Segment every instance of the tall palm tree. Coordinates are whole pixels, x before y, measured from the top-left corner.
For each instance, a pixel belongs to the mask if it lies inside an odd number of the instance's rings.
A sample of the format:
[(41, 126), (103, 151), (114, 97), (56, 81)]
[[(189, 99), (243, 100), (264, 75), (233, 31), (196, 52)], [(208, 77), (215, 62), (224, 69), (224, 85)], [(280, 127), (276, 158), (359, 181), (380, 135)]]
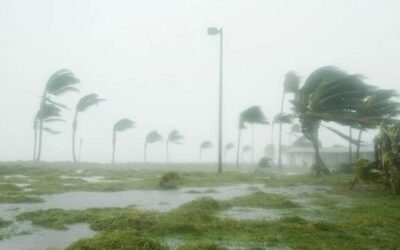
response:
[(208, 141), (204, 141), (200, 144), (199, 155), (199, 159), (201, 163), (202, 161), (202, 150), (209, 149), (213, 147), (213, 146), (212, 142)]
[[(286, 73), (283, 85), (284, 85), (281, 101), (280, 114), (284, 115), (284, 103), (285, 97), (287, 93), (292, 93), (296, 94), (299, 88), (300, 78), (294, 71), (289, 71), (291, 72)], [(278, 150), (279, 148), (278, 161), (278, 166), (282, 168), (282, 151), (282, 127), (283, 123), (281, 121), (279, 124), (279, 145)]]
[(146, 164), (147, 160), (147, 148), (148, 144), (154, 143), (162, 141), (162, 137), (157, 130), (152, 130), (146, 137), (144, 147), (144, 161)]
[(174, 130), (169, 133), (169, 134), (166, 141), (166, 151), (167, 163), (169, 163), (169, 143), (177, 144), (181, 144), (181, 140), (185, 137), (181, 134), (180, 134), (178, 130)]
[(115, 154), (116, 148), (117, 134), (118, 132), (122, 132), (135, 127), (135, 122), (129, 119), (125, 118), (124, 118), (115, 123), (113, 127), (112, 146), (113, 146), (112, 157), (112, 163), (116, 162), (115, 161)]
[(40, 109), (36, 114), (34, 119), (34, 123), (33, 127), (34, 131), (34, 145), (33, 160), (36, 160), (37, 156), (38, 136), (39, 121), (42, 121), (42, 130), (51, 134), (58, 134), (61, 132), (52, 129), (49, 127), (45, 127), (46, 125), (45, 124), (56, 122), (64, 122), (66, 121), (58, 117), (62, 116), (61, 115), (61, 109), (57, 106), (53, 104), (49, 104), (45, 103), (47, 104), (42, 105)]
[[(63, 69), (58, 71), (51, 75), (47, 82), (43, 92), (39, 110), (43, 109), (47, 104), (52, 104), (58, 107), (62, 108), (66, 108), (66, 106), (57, 102), (52, 99), (53, 97), (62, 95), (71, 92), (78, 92), (78, 90), (75, 86), (79, 81), (71, 71), (66, 69)], [(38, 147), (37, 151), (36, 160), (40, 160), (42, 151), (42, 140), (44, 127), (44, 117), (39, 118), (34, 122), (36, 127), (35, 132), (36, 134), (36, 129), (38, 129)]]
[(103, 101), (105, 101), (105, 99), (99, 98), (97, 94), (93, 93), (82, 97), (78, 102), (75, 109), (75, 113), (73, 122), (72, 141), (72, 149), (73, 161), (77, 163), (77, 159), (75, 151), (75, 140), (76, 136), (77, 124), (78, 114), (83, 112), (90, 108), (91, 107), (98, 104)]
[(282, 135), (281, 131), (283, 123), (284, 124), (291, 124), (294, 117), (292, 114), (278, 113), (274, 118), (273, 122), (274, 124), (278, 123), (279, 125), (279, 132), (278, 151), (278, 167), (282, 168)]
[(224, 150), (224, 158), (226, 158), (226, 156), (227, 152), (231, 150), (235, 147), (234, 143), (231, 142), (231, 143), (226, 144)]
[[(241, 136), (241, 130), (246, 128), (245, 124), (247, 123), (252, 125), (252, 148), (254, 148), (254, 125), (257, 124), (265, 125), (269, 124), (263, 112), (262, 111), (260, 106), (251, 106), (245, 110), (240, 113), (239, 118), (238, 134), (237, 153), (236, 165), (238, 168), (239, 164), (239, 155)], [(254, 154), (252, 151), (252, 165), (254, 162)]]
[(242, 152), (242, 161), (244, 161), (244, 154), (250, 152), (254, 151), (253, 150), (251, 146), (249, 145), (245, 145), (244, 147), (243, 145)]
[(297, 93), (293, 102), (294, 106), (294, 110), (300, 121), (303, 133), (306, 138), (312, 141), (315, 154), (315, 161), (313, 168), (317, 177), (331, 172), (325, 165), (320, 155), (318, 141), (318, 133), (320, 125), (322, 121), (331, 121), (348, 126), (354, 126), (360, 123), (367, 124), (375, 121), (372, 119), (360, 115), (357, 111), (359, 104), (374, 91), (373, 87), (364, 83), (360, 75), (351, 75), (335, 67), (327, 66), (318, 69), (311, 73), (302, 87)]

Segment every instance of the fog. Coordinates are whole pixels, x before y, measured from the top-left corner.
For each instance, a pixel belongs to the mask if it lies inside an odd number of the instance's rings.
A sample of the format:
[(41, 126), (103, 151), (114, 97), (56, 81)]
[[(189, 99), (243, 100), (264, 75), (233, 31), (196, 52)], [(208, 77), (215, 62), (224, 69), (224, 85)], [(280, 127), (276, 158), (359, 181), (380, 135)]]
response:
[[(83, 138), (82, 161), (110, 162), (111, 158), (112, 125), (121, 118), (129, 118), (135, 121), (137, 128), (118, 134), (117, 162), (142, 161), (145, 135), (152, 130), (157, 129), (165, 138), (171, 130), (177, 129), (185, 136), (184, 144), (170, 147), (171, 160), (177, 162), (192, 162), (198, 160), (199, 145), (204, 140), (213, 141), (214, 148), (203, 153), (204, 161), (217, 161), (217, 146), (219, 49), (218, 38), (207, 35), (206, 30), (210, 25), (224, 28), (224, 143), (236, 142), (238, 114), (250, 105), (260, 105), (270, 121), (279, 110), (285, 72), (295, 70), (304, 79), (316, 68), (327, 65), (337, 66), (351, 73), (360, 73), (367, 77), (366, 82), (385, 88), (398, 89), (400, 50), (398, 44), (400, 37), (399, 1), (211, 1), (109, 1), (101, 0), (83, 1), (49, 0), (31, 1), (0, 0), (0, 160), (31, 160), (33, 151), (33, 120), (40, 103), (40, 96), (50, 75), (61, 68), (71, 69), (80, 80), (80, 93), (72, 93), (57, 99), (69, 106), (71, 110), (62, 112), (67, 122), (54, 126), (63, 131), (60, 135), (44, 135), (42, 160), (71, 161), (72, 111), (80, 97), (94, 92), (107, 101), (80, 116), (77, 139)], [(256, 126), (256, 159), (262, 156), (264, 147), (270, 142), (270, 126)], [(151, 145), (147, 152), (149, 161), (165, 161), (165, 142)], [(323, 145), (346, 144), (342, 139), (321, 128), (320, 136)], [(250, 129), (242, 134), (243, 145), (250, 144)], [(284, 110), (289, 113), (292, 95), (288, 95)], [(370, 142), (375, 133), (369, 132), (363, 139)], [(233, 151), (227, 160), (234, 161)], [(282, 142), (287, 143), (286, 133)]]

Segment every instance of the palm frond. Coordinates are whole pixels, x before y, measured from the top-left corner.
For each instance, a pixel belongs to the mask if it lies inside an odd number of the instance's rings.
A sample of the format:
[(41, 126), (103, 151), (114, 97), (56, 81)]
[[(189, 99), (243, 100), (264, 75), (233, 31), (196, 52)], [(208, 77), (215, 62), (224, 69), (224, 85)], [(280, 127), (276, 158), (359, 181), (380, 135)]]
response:
[(135, 122), (129, 119), (125, 118), (124, 118), (115, 123), (113, 129), (115, 132), (119, 132), (127, 130), (135, 127)]
[(358, 140), (352, 138), (338, 130), (328, 126), (323, 125), (323, 127), (329, 130), (343, 139), (348, 141), (354, 145), (358, 145)]
[(245, 125), (244, 126), (245, 123), (254, 124), (265, 124), (263, 125), (269, 124), (263, 112), (262, 111), (260, 106), (252, 106), (240, 113), (239, 120), (239, 127), (244, 127)]
[(66, 105), (56, 102), (52, 100), (48, 97), (47, 96), (46, 101), (52, 104), (61, 108), (69, 110), (69, 109)]
[(173, 132), (172, 130), (168, 136), (167, 141), (172, 142), (170, 143), (180, 144), (180, 141), (185, 137), (181, 134), (180, 134), (178, 130), (173, 130)]
[(298, 91), (300, 82), (300, 78), (294, 71), (290, 71), (285, 75), (284, 86), (284, 91), (287, 93), (295, 93)]
[(205, 141), (201, 143), (200, 148), (203, 149), (208, 149), (213, 147), (213, 146), (212, 142), (208, 141)]
[(235, 144), (233, 143), (229, 143), (225, 145), (225, 150), (228, 151), (234, 148), (235, 146)]
[(99, 98), (97, 94), (93, 93), (85, 96), (80, 99), (76, 106), (76, 111), (78, 112), (82, 112), (86, 111), (89, 107), (96, 105), (97, 105), (101, 102), (105, 101), (105, 99), (101, 98)]
[(48, 127), (43, 127), (43, 130), (50, 134), (56, 135), (61, 133), (61, 131), (58, 131)]
[(66, 69), (61, 69), (50, 76), (48, 80), (46, 85), (46, 89), (47, 93), (54, 95), (60, 95), (70, 91), (76, 91), (76, 88), (69, 88), (78, 83), (80, 82), (70, 70)]
[(56, 105), (50, 104), (45, 104), (41, 105), (41, 106), (39, 111), (38, 111), (36, 115), (37, 119), (42, 120), (58, 117), (61, 115), (61, 110)]
[(276, 124), (291, 124), (293, 119), (296, 117), (293, 114), (279, 113), (278, 114), (274, 116), (273, 123)]
[(150, 132), (146, 137), (146, 143), (153, 143), (157, 142), (162, 141), (162, 137), (159, 133), (158, 131), (154, 130)]

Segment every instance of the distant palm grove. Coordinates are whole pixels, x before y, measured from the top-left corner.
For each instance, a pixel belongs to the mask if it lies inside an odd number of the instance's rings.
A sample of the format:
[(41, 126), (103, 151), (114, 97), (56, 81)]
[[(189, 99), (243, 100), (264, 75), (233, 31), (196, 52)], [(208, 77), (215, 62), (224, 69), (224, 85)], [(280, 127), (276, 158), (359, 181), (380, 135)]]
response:
[[(400, 171), (398, 162), (400, 162), (400, 121), (396, 118), (400, 112), (400, 104), (397, 99), (398, 95), (397, 91), (381, 89), (365, 83), (363, 77), (358, 74), (351, 74), (332, 66), (326, 66), (317, 69), (308, 76), (302, 85), (300, 77), (294, 72), (290, 71), (285, 75), (282, 87), (282, 99), (279, 113), (274, 116), (270, 123), (263, 112), (260, 106), (254, 105), (241, 112), (238, 116), (238, 125), (237, 144), (230, 142), (225, 145), (224, 153), (225, 159), (230, 150), (236, 148), (236, 166), (240, 167), (241, 159), (246, 158), (251, 164), (273, 160), (275, 147), (273, 139), (275, 124), (279, 125), (278, 136), (277, 167), (282, 167), (282, 127), (286, 124), (292, 124), (290, 135), (301, 132), (314, 148), (314, 161), (312, 165), (312, 171), (315, 176), (329, 175), (330, 171), (325, 164), (320, 154), (319, 128), (323, 126), (347, 141), (351, 144), (356, 145), (355, 160), (350, 157), (350, 164), (355, 164), (357, 176), (355, 182), (366, 177), (373, 171), (378, 171), (378, 178), (390, 189), (396, 193), (400, 193)], [(34, 117), (33, 126), (34, 133), (33, 160), (38, 161), (42, 160), (42, 152), (45, 141), (44, 132), (50, 135), (54, 135), (62, 132), (51, 128), (53, 123), (66, 122), (62, 117), (62, 110), (69, 108), (57, 100), (59, 96), (72, 92), (78, 93), (80, 80), (69, 70), (63, 69), (51, 75), (44, 87), (39, 107)], [(106, 100), (94, 93), (90, 93), (81, 97), (75, 107), (72, 125), (72, 160), (77, 163), (80, 157), (76, 149), (76, 136), (79, 118), (88, 109)], [(362, 133), (369, 129), (381, 129), (375, 141), (375, 162), (362, 161), (358, 159), (360, 148), (362, 144)], [(265, 126), (270, 124), (271, 138), (265, 138), (266, 156), (261, 159), (254, 159), (254, 129), (256, 125)], [(112, 145), (111, 160), (114, 164), (118, 152), (117, 137), (121, 132), (135, 128), (135, 122), (128, 118), (122, 118), (114, 124), (112, 131)], [(163, 137), (158, 131), (154, 130), (149, 132), (144, 142), (144, 163), (151, 159), (151, 150), (150, 145), (162, 141)], [(181, 144), (184, 137), (178, 130), (173, 130), (165, 138), (166, 160), (170, 163), (170, 144)], [(200, 143), (199, 152), (199, 161), (201, 162), (205, 151), (213, 147), (212, 141), (206, 140)], [(251, 145), (241, 145), (242, 130), (251, 128)], [(332, 122), (349, 127), (349, 133), (343, 133), (324, 124), (326, 122)], [(284, 113), (284, 101), (288, 93), (293, 94), (293, 98), (290, 102), (292, 113)], [(358, 131), (357, 137), (353, 138), (352, 131)]]

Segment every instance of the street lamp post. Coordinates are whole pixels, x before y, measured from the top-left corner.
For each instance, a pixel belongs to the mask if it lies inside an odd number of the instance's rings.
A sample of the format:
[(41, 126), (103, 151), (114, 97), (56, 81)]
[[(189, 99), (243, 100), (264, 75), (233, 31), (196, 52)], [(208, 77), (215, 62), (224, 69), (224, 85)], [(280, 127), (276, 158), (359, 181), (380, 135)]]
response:
[(219, 123), (218, 154), (218, 172), (221, 173), (222, 171), (222, 114), (223, 108), (222, 110), (223, 92), (223, 29), (221, 28), (219, 29), (215, 27), (209, 27), (207, 31), (208, 35), (220, 35), (220, 62), (219, 83)]

